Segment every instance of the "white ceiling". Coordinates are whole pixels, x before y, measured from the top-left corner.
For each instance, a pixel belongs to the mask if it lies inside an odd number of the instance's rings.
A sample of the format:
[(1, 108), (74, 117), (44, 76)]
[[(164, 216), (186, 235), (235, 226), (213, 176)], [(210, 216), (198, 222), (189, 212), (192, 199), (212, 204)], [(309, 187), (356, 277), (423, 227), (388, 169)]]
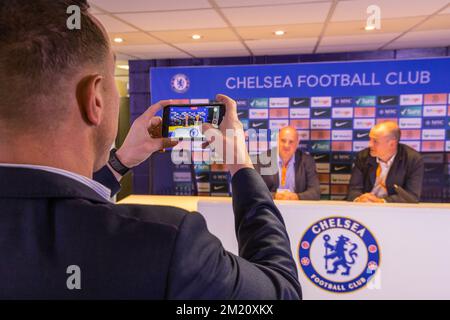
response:
[[(332, 52), (450, 46), (450, 0), (195, 0), (90, 0), (92, 12), (105, 26), (111, 38), (120, 37), (125, 40), (122, 44), (112, 44), (120, 60), (240, 56)], [(368, 15), (366, 11), (369, 5), (378, 5), (381, 10), (381, 30), (364, 31)], [(275, 30), (283, 30), (287, 33), (281, 37), (273, 35)], [(190, 37), (194, 34), (200, 34), (203, 38), (196, 41)]]

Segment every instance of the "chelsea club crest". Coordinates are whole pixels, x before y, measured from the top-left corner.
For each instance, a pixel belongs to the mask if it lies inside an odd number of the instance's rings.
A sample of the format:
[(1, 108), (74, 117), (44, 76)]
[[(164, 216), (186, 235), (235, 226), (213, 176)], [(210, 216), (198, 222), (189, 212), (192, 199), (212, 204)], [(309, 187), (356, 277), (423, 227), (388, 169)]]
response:
[(171, 86), (173, 90), (174, 91), (178, 93), (184, 93), (189, 89), (190, 83), (189, 78), (184, 74), (177, 74), (171, 78)]
[(351, 292), (364, 287), (373, 276), (379, 267), (380, 259), (380, 251), (378, 243), (370, 231), (362, 224), (349, 218), (341, 217), (330, 217), (321, 220), (312, 225), (305, 233), (300, 241), (299, 250), (299, 259), (301, 267), (307, 278), (318, 287), (334, 293), (340, 293)]

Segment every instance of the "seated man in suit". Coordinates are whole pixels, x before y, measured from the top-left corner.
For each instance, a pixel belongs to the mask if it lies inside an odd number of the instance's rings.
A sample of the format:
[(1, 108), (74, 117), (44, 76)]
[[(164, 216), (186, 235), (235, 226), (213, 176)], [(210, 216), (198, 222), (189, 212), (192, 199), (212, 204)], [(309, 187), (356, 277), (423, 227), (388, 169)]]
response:
[(418, 202), (420, 198), (424, 169), (423, 159), (418, 152), (406, 145), (400, 143), (401, 132), (396, 122), (388, 121), (376, 125), (370, 130), (370, 136), (369, 147), (361, 151), (357, 154), (352, 172), (349, 188), (348, 200), (358, 202)]
[[(114, 79), (115, 61), (109, 39), (101, 24), (88, 10), (88, 5), (83, 0), (1, 0), (0, 8), (0, 205), (2, 209), (0, 217), (0, 299), (256, 299), (297, 299), (302, 296), (296, 269), (283, 219), (263, 181), (254, 169), (243, 138), (235, 142), (224, 133), (234, 129), (238, 136), (244, 136), (242, 124), (238, 120), (236, 102), (221, 94), (216, 99), (226, 104), (226, 114), (219, 131), (224, 145), (233, 146), (237, 154), (245, 155), (243, 162), (231, 162), (226, 165), (232, 176), (234, 214), (240, 257), (226, 251), (219, 240), (208, 232), (204, 218), (199, 214), (172, 207), (135, 205), (116, 205), (110, 202), (110, 190), (92, 179), (93, 173), (104, 167), (108, 160), (110, 147), (117, 133), (119, 98)], [(134, 145), (144, 153), (151, 154), (164, 147), (164, 141), (148, 134), (148, 128), (160, 124), (161, 119), (154, 116), (170, 101), (163, 101), (152, 106), (142, 115), (134, 128), (140, 131), (147, 143)], [(72, 5), (80, 6), (81, 29), (68, 30), (66, 9)]]
[(320, 184), (316, 172), (316, 167), (315, 162), (312, 156), (297, 149), (299, 142), (298, 132), (295, 128), (288, 126), (281, 129), (278, 136), (278, 146), (277, 169), (275, 174), (271, 175), (267, 175), (260, 171), (264, 181), (273, 195), (274, 199), (281, 200), (320, 200)]

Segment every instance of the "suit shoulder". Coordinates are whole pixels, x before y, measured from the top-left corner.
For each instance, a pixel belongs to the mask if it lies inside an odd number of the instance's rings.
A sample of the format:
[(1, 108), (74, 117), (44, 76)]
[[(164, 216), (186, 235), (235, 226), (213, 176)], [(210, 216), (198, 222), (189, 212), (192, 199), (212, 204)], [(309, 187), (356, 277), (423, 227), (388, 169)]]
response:
[(369, 148), (365, 148), (357, 153), (355, 158), (358, 160), (363, 161), (365, 161), (369, 158), (370, 154), (370, 150)]

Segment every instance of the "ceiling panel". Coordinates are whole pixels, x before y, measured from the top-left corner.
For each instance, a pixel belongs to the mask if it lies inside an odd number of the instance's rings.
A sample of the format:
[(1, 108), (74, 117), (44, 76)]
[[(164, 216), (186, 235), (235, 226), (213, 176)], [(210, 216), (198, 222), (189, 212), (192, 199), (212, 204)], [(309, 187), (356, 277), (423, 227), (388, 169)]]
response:
[(313, 37), (309, 38), (288, 39), (266, 40), (254, 40), (244, 41), (251, 50), (268, 49), (282, 49), (287, 48), (291, 49), (300, 48), (313, 48), (317, 42), (317, 37)]
[(348, 21), (361, 20), (365, 21), (369, 15), (368, 15), (366, 11), (369, 6), (374, 4), (379, 6), (381, 10), (381, 19), (429, 15), (441, 8), (448, 3), (448, 0), (375, 0), (354, 0), (350, 1), (339, 2), (333, 15), (330, 21)]
[[(319, 46), (316, 53), (321, 53), (340, 52), (347, 52), (350, 50), (349, 49), (348, 45), (335, 45), (333, 46)], [(351, 51), (371, 51), (376, 50), (381, 46), (378, 44), (360, 44), (356, 45), (352, 45), (352, 49)]]
[(197, 53), (203, 51), (217, 51), (224, 50), (222, 51), (231, 50), (236, 50), (234, 51), (245, 50), (248, 54), (248, 52), (242, 44), (241, 42), (235, 41), (227, 41), (225, 42), (216, 42), (200, 43), (202, 42), (196, 43), (183, 43), (177, 44), (177, 48), (178, 47), (182, 49), (191, 53)]
[(157, 44), (161, 44), (161, 42), (152, 37), (145, 33), (139, 32), (132, 32), (130, 33), (109, 33), (110, 39), (112, 40), (115, 38), (121, 38), (124, 40), (121, 44), (113, 43), (114, 45), (119, 47), (121, 46), (136, 45)]
[[(227, 28), (222, 28), (218, 29), (193, 29), (185, 30), (167, 31), (151, 32), (151, 34), (167, 42), (172, 43), (186, 43), (207, 42), (230, 41), (237, 41), (238, 37), (233, 33), (231, 29)], [(193, 40), (191, 36), (195, 34), (199, 34), (203, 37), (199, 40)]]
[(359, 35), (366, 35), (380, 33), (389, 33), (404, 32), (422, 21), (426, 18), (424, 15), (420, 17), (414, 17), (394, 19), (386, 19), (382, 20), (380, 30), (367, 31), (364, 29), (366, 22), (362, 21), (330, 22), (326, 30), (325, 35)]
[(138, 30), (114, 18), (108, 15), (95, 15), (96, 18), (99, 19), (108, 32), (133, 32), (138, 31)]
[(437, 29), (435, 30), (444, 29), (449, 29), (449, 33), (450, 31), (450, 14), (445, 14), (447, 15), (436, 15), (418, 26), (418, 27), (413, 30), (416, 31), (421, 31), (430, 30)]
[[(322, 23), (316, 23), (314, 24), (306, 24), (284, 25), (267, 26), (253, 27), (240, 27), (236, 28), (236, 32), (245, 40), (272, 39), (283, 38), (281, 39), (290, 38), (315, 37), (319, 36), (322, 29), (323, 25)], [(282, 37), (276, 36), (275, 37), (274, 32), (278, 30), (282, 30), (286, 32)]]
[(385, 49), (410, 48), (431, 47), (441, 47), (450, 46), (450, 34), (449, 30), (434, 30), (432, 31), (424, 31), (410, 32), (404, 35), (395, 41), (384, 48)]
[(321, 42), (320, 44), (324, 46), (343, 45), (347, 45), (347, 48), (354, 46), (352, 45), (373, 44), (379, 44), (380, 46), (385, 43), (392, 40), (396, 37), (400, 35), (400, 33), (381, 33), (379, 34), (356, 35), (342, 36), (331, 36), (322, 38)]
[(166, 12), (144, 13), (122, 14), (117, 14), (118, 17), (126, 21), (132, 21), (132, 24), (146, 31), (155, 31), (172, 30), (188, 29), (220, 28), (227, 27), (222, 18), (213, 10), (206, 9), (204, 10), (180, 11)]
[(297, 48), (274, 48), (258, 49), (252, 50), (255, 56), (256, 55), (284, 55), (305, 54), (311, 54), (313, 51), (313, 47), (299, 47)]
[(204, 51), (197, 53), (193, 54), (198, 58), (218, 57), (230, 57), (247, 56), (249, 55), (247, 50), (229, 50), (225, 51), (221, 50), (219, 51)]
[(171, 0), (166, 0), (162, 1), (158, 0), (128, 0), (124, 1), (122, 0), (118, 1), (106, 0), (89, 0), (91, 4), (109, 12), (135, 12), (152, 11), (175, 10), (192, 9), (207, 8), (211, 8), (211, 7), (207, 0), (191, 0), (187, 1)]
[(291, 4), (302, 3), (309, 2), (307, 3), (316, 2), (329, 2), (332, 0), (215, 0), (218, 6), (222, 8), (233, 7), (257, 6), (278, 5)]
[(251, 7), (249, 8), (238, 8), (222, 9), (222, 11), (228, 19), (232, 25), (237, 27), (242, 26), (262, 26), (286, 24), (313, 23), (324, 21), (332, 3), (326, 2), (324, 3), (300, 4), (277, 6)]

